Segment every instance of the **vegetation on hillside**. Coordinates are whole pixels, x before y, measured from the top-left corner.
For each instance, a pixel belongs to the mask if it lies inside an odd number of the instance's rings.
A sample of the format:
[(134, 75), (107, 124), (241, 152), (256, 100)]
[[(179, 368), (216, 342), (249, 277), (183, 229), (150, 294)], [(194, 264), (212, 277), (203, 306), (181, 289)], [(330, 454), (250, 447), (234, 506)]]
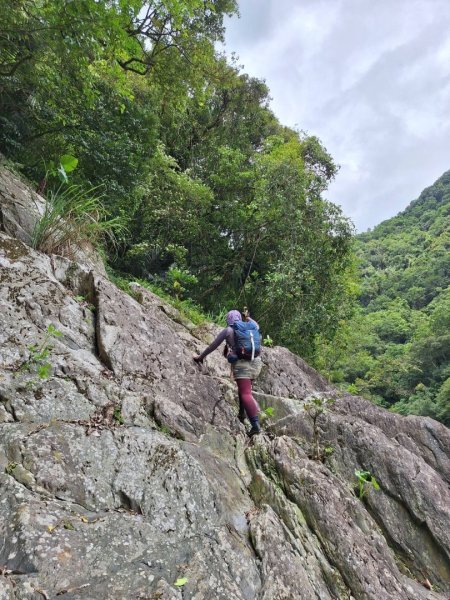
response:
[[(107, 223), (115, 223), (114, 246), (106, 240), (111, 266), (119, 272), (149, 281), (180, 299), (189, 298), (207, 311), (217, 313), (226, 308), (247, 304), (267, 335), (308, 357), (312, 355), (317, 334), (331, 340), (339, 318), (345, 319), (352, 291), (351, 226), (338, 208), (321, 197), (338, 169), (317, 138), (283, 127), (269, 109), (269, 91), (265, 83), (240, 71), (239, 67), (214, 49), (223, 36), (223, 17), (237, 13), (236, 0), (109, 0), (101, 3), (95, 0), (0, 0), (0, 150), (23, 170), (51, 200), (61, 185), (61, 159), (70, 165), (69, 181), (84, 199), (93, 188), (101, 198), (101, 220), (95, 231), (101, 234)], [(50, 221), (44, 232), (55, 231)], [(77, 215), (77, 206), (71, 207), (71, 215)]]
[(405, 211), (375, 227), (373, 231), (357, 236), (357, 250), (361, 266), (360, 304), (353, 318), (343, 323), (332, 345), (324, 342), (316, 356), (316, 364), (336, 382), (346, 384), (347, 389), (370, 398), (376, 402), (403, 414), (429, 415), (450, 425), (450, 170), (423, 192)]

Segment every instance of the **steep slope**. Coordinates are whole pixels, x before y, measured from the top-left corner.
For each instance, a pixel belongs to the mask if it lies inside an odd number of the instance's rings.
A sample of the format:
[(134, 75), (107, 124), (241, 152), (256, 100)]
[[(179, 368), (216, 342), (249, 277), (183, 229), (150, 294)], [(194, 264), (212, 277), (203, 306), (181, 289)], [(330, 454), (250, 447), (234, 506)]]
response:
[(360, 260), (361, 283), (360, 308), (355, 317), (343, 327), (333, 345), (327, 347), (317, 365), (327, 371), (335, 382), (350, 384), (353, 393), (360, 393), (380, 404), (404, 414), (417, 414), (431, 416), (450, 426), (450, 170), (423, 192), (405, 211), (375, 227), (373, 231), (357, 236), (356, 247)]
[(450, 170), (441, 176), (433, 185), (427, 188), (401, 213), (377, 226), (371, 231), (357, 236), (360, 243), (358, 247), (363, 261), (363, 274), (365, 281), (362, 296), (362, 303), (369, 306), (382, 296), (392, 299), (400, 296), (406, 300), (411, 308), (420, 309), (426, 306), (444, 289), (450, 285)]
[[(191, 359), (215, 333), (212, 326), (195, 327), (162, 300), (136, 285), (134, 298), (119, 290), (91, 263), (44, 255), (25, 244), (42, 202), (11, 175), (2, 170), (0, 262), (0, 600), (55, 598), (75, 599), (290, 600), (297, 599), (414, 600), (446, 599), (450, 590), (450, 431), (431, 419), (393, 415), (360, 398), (339, 393), (302, 360), (282, 347), (264, 350), (265, 368), (257, 386), (260, 405), (274, 407), (274, 416), (264, 435), (249, 442), (237, 417), (235, 389), (220, 353), (212, 354), (201, 369)], [(317, 419), (321, 447), (329, 449), (325, 460), (311, 460), (312, 422), (305, 411), (305, 400), (315, 397), (335, 399), (335, 404)], [(370, 471), (380, 483), (380, 490), (368, 489), (361, 500), (355, 493), (355, 469)], [(45, 364), (49, 365), (40, 379), (36, 371)]]

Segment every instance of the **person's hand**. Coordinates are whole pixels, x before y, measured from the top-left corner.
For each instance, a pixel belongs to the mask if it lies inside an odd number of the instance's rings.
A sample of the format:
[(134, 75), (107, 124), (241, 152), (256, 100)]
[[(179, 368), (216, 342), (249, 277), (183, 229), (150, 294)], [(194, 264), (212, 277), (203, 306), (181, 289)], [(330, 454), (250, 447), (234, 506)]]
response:
[(193, 356), (193, 360), (198, 364), (203, 364), (203, 358), (202, 358), (199, 356), (195, 356), (194, 358)]

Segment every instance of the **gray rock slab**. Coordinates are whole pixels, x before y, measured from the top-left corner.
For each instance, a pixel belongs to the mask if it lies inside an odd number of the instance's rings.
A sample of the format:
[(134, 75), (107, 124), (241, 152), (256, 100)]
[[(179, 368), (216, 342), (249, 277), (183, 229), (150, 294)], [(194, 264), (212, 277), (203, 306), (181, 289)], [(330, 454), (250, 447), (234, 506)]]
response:
[[(312, 461), (288, 438), (281, 437), (269, 445), (260, 445), (255, 449), (256, 463), (263, 469), (275, 471), (282, 487), (288, 498), (299, 507), (309, 527), (318, 538), (322, 551), (328, 559), (340, 572), (355, 598), (411, 599), (417, 598), (417, 589), (407, 583), (397, 567), (393, 555), (376, 523), (364, 508), (361, 502), (325, 467), (316, 461)], [(424, 592), (421, 597), (433, 597)]]
[[(282, 348), (263, 348), (264, 371), (254, 385), (261, 408), (273, 407), (275, 413), (265, 421), (263, 434), (250, 440), (237, 417), (237, 392), (228, 364), (219, 351), (209, 355), (202, 366), (192, 361), (222, 328), (211, 324), (194, 325), (178, 310), (137, 284), (132, 297), (113, 286), (90, 248), (81, 248), (76, 258), (43, 255), (28, 246), (41, 201), (19, 179), (0, 168), (0, 599), (139, 600), (342, 600), (446, 600), (449, 596), (449, 520), (450, 430), (428, 418), (396, 416), (359, 398), (339, 393), (299, 357)], [(310, 459), (314, 433), (313, 422), (304, 409), (304, 401), (314, 397), (334, 397), (337, 403), (316, 421), (323, 462)], [(355, 492), (355, 469), (367, 469), (379, 480), (380, 490), (368, 489), (360, 500)], [(50, 324), (62, 335), (47, 335)], [(45, 348), (45, 357), (35, 358)]]

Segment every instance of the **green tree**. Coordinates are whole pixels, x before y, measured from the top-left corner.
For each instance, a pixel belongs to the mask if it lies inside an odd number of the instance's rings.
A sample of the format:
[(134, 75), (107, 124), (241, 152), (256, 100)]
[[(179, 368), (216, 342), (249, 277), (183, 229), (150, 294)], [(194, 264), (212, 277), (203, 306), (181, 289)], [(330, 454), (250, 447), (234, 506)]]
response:
[(450, 426), (450, 376), (443, 383), (440, 387), (438, 392), (436, 396), (436, 410), (438, 418), (442, 420), (447, 426)]

